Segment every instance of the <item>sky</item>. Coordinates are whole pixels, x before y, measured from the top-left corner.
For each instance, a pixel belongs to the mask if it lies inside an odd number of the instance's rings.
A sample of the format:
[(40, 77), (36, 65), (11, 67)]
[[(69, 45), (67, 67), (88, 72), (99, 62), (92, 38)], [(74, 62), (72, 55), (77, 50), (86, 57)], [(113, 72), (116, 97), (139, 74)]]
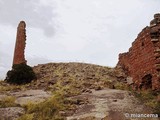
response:
[(120, 53), (127, 52), (130, 47), (131, 47), (131, 43), (135, 40), (138, 34), (144, 27), (149, 25), (150, 21), (153, 19), (153, 15), (160, 12), (160, 0), (0, 0), (0, 79), (4, 79), (7, 71), (11, 69), (13, 60), (13, 56), (15, 44), (16, 37), (17, 27), (20, 21), (23, 20), (26, 22), (26, 28), (27, 42), (25, 51), (25, 55), (28, 65), (33, 66), (40, 64), (52, 62), (79, 62), (96, 64), (100, 65), (113, 67), (117, 65), (118, 59), (118, 54)]

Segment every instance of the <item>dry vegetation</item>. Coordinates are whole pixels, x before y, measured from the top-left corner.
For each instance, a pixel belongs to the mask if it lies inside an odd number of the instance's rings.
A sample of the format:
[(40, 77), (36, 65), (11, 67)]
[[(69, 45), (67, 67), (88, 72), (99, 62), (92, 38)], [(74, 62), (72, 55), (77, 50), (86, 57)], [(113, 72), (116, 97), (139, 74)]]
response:
[(19, 105), (15, 103), (15, 97), (11, 96), (7, 96), (5, 97), (1, 100), (0, 101), (0, 108), (13, 107), (15, 107)]
[[(65, 119), (65, 116), (73, 114), (76, 109), (78, 105), (87, 103), (87, 100), (79, 99), (72, 99), (73, 96), (79, 95), (84, 92), (91, 92), (90, 89), (100, 90), (106, 87), (112, 88), (114, 83), (116, 82), (117, 77), (116, 77), (114, 72), (117, 72), (113, 69), (108, 67), (106, 67), (95, 65), (79, 63), (51, 63), (43, 65), (39, 65), (33, 68), (36, 74), (38, 79), (37, 80), (25, 85), (10, 85), (4, 82), (1, 82), (0, 91), (2, 93), (8, 92), (11, 91), (18, 91), (30, 89), (42, 89), (46, 91), (51, 91), (54, 95), (49, 99), (41, 103), (37, 104), (29, 102), (29, 103), (21, 107), (25, 108), (26, 112), (27, 113), (19, 118), (21, 120), (42, 120), (47, 119), (45, 120), (60, 119)], [(15, 106), (14, 101), (15, 99), (9, 101), (5, 101), (6, 105), (2, 107), (12, 106)], [(3, 100), (2, 103), (4, 103), (4, 102)]]
[[(126, 76), (121, 70), (96, 65), (79, 63), (48, 63), (50, 64), (38, 65), (33, 68), (37, 76), (37, 80), (25, 85), (10, 85), (4, 82), (0, 82), (0, 93), (3, 93), (11, 91), (18, 91), (30, 89), (42, 89), (46, 91), (51, 91), (53, 95), (47, 100), (41, 103), (36, 104), (30, 102), (25, 105), (20, 107), (25, 108), (26, 114), (21, 116), (18, 120), (64, 120), (67, 115), (72, 115), (80, 104), (87, 104), (87, 100), (83, 99), (75, 99), (73, 96), (79, 95), (86, 92), (91, 92), (91, 89), (100, 90), (105, 88), (109, 88), (127, 90), (131, 90), (131, 88), (127, 86), (124, 82), (118, 82), (120, 81), (124, 81)], [(155, 109), (155, 113), (160, 113), (160, 103), (155, 98), (159, 95), (154, 95), (151, 91), (142, 92), (138, 93), (133, 92), (140, 100), (145, 101), (146, 105), (150, 106), (151, 108)], [(0, 101), (0, 107), (16, 106), (18, 105), (14, 103), (15, 99), (14, 97), (10, 97)]]
[(151, 110), (152, 108), (154, 113), (159, 115), (160, 117), (160, 98), (159, 100), (160, 96), (160, 93), (155, 91), (153, 91), (149, 89), (150, 90), (135, 92), (137, 91), (133, 91), (134, 95), (143, 103), (147, 106), (151, 108)]

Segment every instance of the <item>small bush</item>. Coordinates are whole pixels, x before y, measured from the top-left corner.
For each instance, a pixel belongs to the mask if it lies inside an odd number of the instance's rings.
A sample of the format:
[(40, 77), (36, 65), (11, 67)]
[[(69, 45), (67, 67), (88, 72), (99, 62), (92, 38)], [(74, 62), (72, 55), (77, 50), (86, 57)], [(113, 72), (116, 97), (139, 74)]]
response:
[(5, 99), (0, 100), (0, 108), (11, 107), (19, 106), (15, 103), (15, 97), (9, 96), (7, 97), (3, 98)]
[(19, 118), (16, 120), (33, 120), (34, 116), (33, 118), (34, 114), (25, 114), (23, 115)]
[(9, 83), (16, 84), (23, 84), (31, 82), (33, 79), (36, 79), (36, 76), (32, 68), (29, 66), (23, 63), (21, 64), (19, 64), (13, 65), (12, 70), (11, 70), (7, 72), (7, 76), (5, 80)]
[(27, 104), (23, 106), (26, 110), (27, 115), (23, 115), (22, 117), (23, 119), (21, 120), (28, 120), (30, 119), (28, 118), (33, 118), (31, 119), (30, 120), (34, 119), (32, 120), (56, 120), (56, 118), (60, 118), (59, 114), (59, 110), (60, 110), (62, 106), (61, 105), (60, 100), (56, 99), (58, 98), (52, 97), (51, 98), (43, 102), (37, 104), (31, 103), (30, 102)]
[(139, 93), (135, 91), (133, 92), (136, 97), (147, 106), (153, 109), (153, 113), (156, 114), (158, 114), (160, 117), (160, 102), (156, 100), (156, 99), (159, 94), (160, 93), (157, 93), (151, 90), (147, 90), (145, 91), (140, 91)]
[(18, 86), (20, 85), (16, 85), (2, 86), (0, 84), (0, 92), (12, 91), (25, 90), (25, 86), (24, 85)]
[(115, 89), (126, 90), (127, 89), (127, 85), (123, 83), (118, 82), (114, 84), (115, 88)]

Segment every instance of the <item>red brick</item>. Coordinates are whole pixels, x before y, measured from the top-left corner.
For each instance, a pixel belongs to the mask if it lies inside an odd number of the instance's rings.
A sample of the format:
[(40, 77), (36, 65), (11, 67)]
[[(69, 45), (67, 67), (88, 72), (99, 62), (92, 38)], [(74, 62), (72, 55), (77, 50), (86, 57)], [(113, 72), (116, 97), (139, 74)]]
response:
[[(126, 72), (128, 75), (129, 76), (133, 78), (134, 85), (140, 88), (142, 84), (147, 81), (142, 80), (145, 76), (150, 75), (152, 76), (151, 82), (152, 86), (151, 86), (153, 90), (155, 89), (160, 90), (160, 85), (159, 76), (158, 78), (160, 71), (158, 67), (160, 66), (155, 64), (159, 63), (160, 65), (160, 53), (158, 50), (160, 49), (160, 18), (160, 14), (156, 14), (156, 18), (155, 17), (153, 21), (152, 19), (150, 26), (145, 27), (138, 35), (134, 42), (132, 43), (132, 47), (128, 50), (130, 51), (122, 54), (119, 54), (119, 61), (117, 65), (117, 66), (121, 66)], [(158, 39), (158, 41), (155, 41), (151, 39)], [(155, 54), (156, 49), (157, 51)], [(159, 16), (158, 19), (157, 16), (158, 16)], [(143, 86), (141, 87), (146, 87), (144, 86)]]
[(13, 62), (13, 66), (14, 64), (18, 64), (25, 63), (25, 65), (27, 61), (25, 59), (25, 55), (24, 54), (25, 50), (26, 38), (26, 31), (25, 27), (26, 29), (26, 25), (24, 21), (21, 21), (18, 26), (17, 30), (17, 34), (15, 48)]

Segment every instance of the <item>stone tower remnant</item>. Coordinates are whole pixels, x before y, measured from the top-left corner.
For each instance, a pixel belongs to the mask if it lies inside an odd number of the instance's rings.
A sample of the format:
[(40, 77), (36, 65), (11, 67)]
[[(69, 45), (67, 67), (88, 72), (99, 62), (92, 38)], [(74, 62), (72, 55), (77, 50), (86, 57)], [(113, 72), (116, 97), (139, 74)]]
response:
[(17, 34), (15, 48), (13, 61), (13, 65), (17, 64), (21, 64), (22, 63), (26, 64), (27, 62), (25, 59), (25, 55), (24, 54), (25, 50), (26, 38), (26, 28), (25, 30), (26, 26), (26, 25), (24, 21), (21, 21), (18, 26), (17, 29)]
[(160, 13), (154, 15), (154, 19), (150, 22), (150, 26), (145, 27), (138, 35), (134, 42), (132, 43), (132, 47), (130, 48), (128, 52), (120, 54), (119, 55), (119, 61), (117, 65), (117, 67), (119, 66), (124, 70), (125, 70), (130, 79), (133, 81), (133, 87), (136, 89), (146, 89), (151, 88), (154, 90), (160, 90)]

